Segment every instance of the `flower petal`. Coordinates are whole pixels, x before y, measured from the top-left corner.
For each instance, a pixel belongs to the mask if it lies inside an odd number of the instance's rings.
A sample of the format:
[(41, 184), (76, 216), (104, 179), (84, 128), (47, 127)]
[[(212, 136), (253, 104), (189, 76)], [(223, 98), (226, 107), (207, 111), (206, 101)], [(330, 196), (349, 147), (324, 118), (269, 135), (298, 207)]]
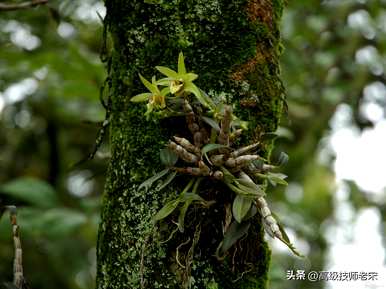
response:
[(156, 66), (156, 69), (166, 76), (171, 78), (178, 79), (178, 73), (175, 71), (167, 67), (161, 66)]
[(135, 102), (141, 102), (148, 101), (149, 97), (153, 94), (149, 93), (143, 93), (139, 94), (131, 98), (130, 101)]

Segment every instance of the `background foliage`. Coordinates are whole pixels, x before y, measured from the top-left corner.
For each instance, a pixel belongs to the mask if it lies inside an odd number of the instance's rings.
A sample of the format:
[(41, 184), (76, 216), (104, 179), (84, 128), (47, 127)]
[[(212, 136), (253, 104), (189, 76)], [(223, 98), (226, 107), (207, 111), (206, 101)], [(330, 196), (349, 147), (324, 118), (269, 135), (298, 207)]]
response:
[[(24, 253), (25, 274), (32, 288), (51, 288), (53, 283), (58, 288), (93, 288), (95, 273), (95, 248), (100, 202), (108, 154), (107, 146), (103, 145), (93, 160), (77, 164), (92, 151), (98, 131), (106, 115), (99, 99), (99, 91), (105, 76), (99, 57), (101, 46), (102, 24), (95, 11), (103, 12), (103, 4), (98, 1), (68, 1), (50, 1), (50, 5), (22, 11), (0, 13), (0, 201), (5, 204), (14, 204), (18, 206)], [(384, 56), (386, 49), (386, 24), (385, 1), (310, 1), (290, 1), (285, 12), (282, 27), (285, 48), (282, 58), (282, 72), (288, 96), (288, 113), (278, 131), (277, 151), (285, 150), (291, 158), (285, 169), (290, 183), (287, 189), (271, 187), (269, 197), (274, 209), (289, 229), (295, 244), (309, 256), (309, 262), (296, 259), (274, 242), (271, 272), (271, 288), (323, 288), (323, 283), (290, 282), (285, 280), (286, 270), (306, 269), (323, 270), (328, 262), (329, 243), (325, 227), (334, 222), (337, 208), (335, 193), (337, 188), (333, 172), (334, 154), (327, 144), (332, 128), (330, 120), (343, 104), (352, 112), (351, 126), (359, 130), (370, 129), (378, 120), (374, 115), (381, 112), (378, 118), (384, 118), (385, 96)], [(0, 281), (10, 281), (12, 277), (12, 261), (13, 253), (9, 220), (4, 217), (0, 222)], [(349, 200), (357, 212), (364, 207), (376, 207), (383, 219), (383, 237), (385, 230), (385, 203), (362, 191), (353, 181), (347, 183), (350, 189)], [(378, 87), (375, 93), (369, 93), (372, 87)]]

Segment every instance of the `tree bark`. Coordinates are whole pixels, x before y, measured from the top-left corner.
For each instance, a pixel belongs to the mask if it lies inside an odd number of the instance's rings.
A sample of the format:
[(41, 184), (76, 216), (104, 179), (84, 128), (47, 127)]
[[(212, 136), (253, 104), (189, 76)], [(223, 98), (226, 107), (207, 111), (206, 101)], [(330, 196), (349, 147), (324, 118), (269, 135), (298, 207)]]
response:
[[(284, 90), (279, 77), (280, 71), (278, 60), (281, 49), (279, 25), (284, 0), (129, 0), (106, 0), (107, 14), (104, 24), (113, 41), (113, 47), (107, 58), (110, 114), (110, 140), (112, 157), (110, 162), (103, 199), (102, 218), (99, 230), (97, 256), (98, 254), (97, 289), (114, 288), (207, 288), (211, 289), (250, 288), (267, 288), (270, 251), (264, 239), (264, 231), (257, 217), (246, 238), (242, 239), (222, 261), (214, 257), (216, 249), (223, 237), (222, 228), (224, 217), (224, 209), (216, 205), (208, 209), (196, 210), (192, 207), (188, 212), (185, 233), (176, 232), (167, 243), (162, 241), (168, 239), (175, 227), (173, 224), (153, 225), (152, 218), (163, 205), (180, 191), (186, 178), (180, 176), (168, 187), (160, 192), (138, 190), (139, 184), (164, 168), (159, 161), (159, 152), (171, 136), (186, 129), (184, 118), (148, 122), (144, 116), (145, 105), (134, 104), (129, 101), (132, 96), (145, 90), (139, 80), (138, 72), (149, 79), (156, 74), (154, 67), (160, 65), (176, 68), (177, 58), (180, 51), (184, 53), (188, 71), (193, 71), (199, 75), (196, 85), (211, 95), (216, 95), (235, 106), (235, 114), (244, 120), (248, 120), (251, 128), (242, 140), (244, 145), (260, 138), (262, 134), (276, 130), (283, 107)], [(272, 148), (271, 141), (264, 141), (262, 154), (268, 156)], [(194, 247), (193, 240), (199, 224), (201, 231)], [(187, 261), (184, 269), (178, 264), (177, 259)]]

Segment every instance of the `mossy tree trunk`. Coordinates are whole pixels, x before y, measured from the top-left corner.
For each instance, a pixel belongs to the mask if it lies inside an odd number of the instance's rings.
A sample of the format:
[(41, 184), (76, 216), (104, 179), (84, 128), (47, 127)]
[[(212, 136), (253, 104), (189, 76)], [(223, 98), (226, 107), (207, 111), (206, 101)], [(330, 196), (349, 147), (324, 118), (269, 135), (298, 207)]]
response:
[[(163, 168), (159, 160), (159, 151), (170, 137), (186, 129), (184, 119), (157, 121), (147, 121), (144, 116), (145, 105), (130, 103), (130, 97), (145, 90), (138, 77), (139, 72), (149, 79), (156, 73), (154, 66), (161, 65), (175, 67), (179, 51), (184, 53), (188, 69), (200, 75), (195, 84), (211, 95), (221, 96), (235, 107), (236, 115), (250, 122), (250, 129), (247, 136), (242, 139), (243, 144), (252, 142), (264, 133), (275, 131), (283, 106), (284, 91), (280, 80), (278, 58), (281, 48), (278, 22), (282, 12), (283, 0), (106, 0), (107, 13), (105, 25), (113, 41), (113, 48), (107, 59), (110, 107), (111, 111), (110, 124), (111, 160), (107, 177), (98, 242), (98, 259), (97, 288), (185, 288), (190, 284), (192, 288), (266, 288), (270, 257), (270, 251), (264, 240), (264, 232), (257, 216), (246, 238), (241, 240), (222, 261), (213, 256), (223, 236), (224, 209), (219, 205), (206, 209), (190, 209), (187, 215), (186, 230), (183, 234), (178, 232), (173, 235), (168, 242), (160, 242), (167, 239), (176, 226), (171, 223), (155, 227), (151, 220), (164, 203), (177, 195), (185, 178), (181, 176), (167, 188), (159, 192), (138, 190), (139, 184)], [(270, 143), (265, 143), (261, 152), (267, 156), (272, 148)], [(177, 246), (179, 260), (185, 264), (184, 269), (176, 261)], [(202, 231), (194, 237), (198, 223)], [(210, 194), (211, 188), (206, 187)]]

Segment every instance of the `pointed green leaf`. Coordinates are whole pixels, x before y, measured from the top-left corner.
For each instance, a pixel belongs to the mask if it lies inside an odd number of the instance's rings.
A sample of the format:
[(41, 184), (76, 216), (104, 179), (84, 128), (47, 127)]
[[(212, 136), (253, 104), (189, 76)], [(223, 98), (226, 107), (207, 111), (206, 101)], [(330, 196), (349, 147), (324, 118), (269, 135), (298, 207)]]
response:
[(264, 196), (265, 194), (264, 190), (258, 185), (252, 182), (247, 181), (243, 179), (237, 179), (238, 184), (237, 185), (238, 189), (240, 189), (242, 193), (241, 194), (249, 196), (260, 197)]
[(224, 167), (222, 167), (224, 166), (220, 167), (220, 169), (223, 173), (224, 177), (224, 181), (228, 186), (234, 182), (235, 180), (236, 182), (236, 177), (228, 170)]
[(222, 148), (226, 148), (231, 149), (228, 146), (220, 144), (210, 143), (211, 144), (207, 144), (202, 148), (201, 152), (203, 155), (213, 150), (222, 149)]
[(153, 183), (161, 178), (169, 172), (170, 170), (171, 169), (167, 168), (158, 173), (146, 180), (140, 185), (138, 189), (140, 190), (144, 188), (146, 190), (147, 190), (151, 187)]
[(287, 178), (287, 176), (285, 174), (277, 173), (268, 172), (267, 175), (266, 175), (271, 184), (275, 186), (276, 184), (287, 185), (289, 184), (283, 179)]
[(194, 94), (197, 99), (203, 106), (208, 107), (209, 107), (209, 105), (206, 100), (202, 97), (200, 90), (197, 86), (190, 82), (185, 84), (184, 91), (190, 92), (190, 93)]
[(207, 116), (202, 116), (202, 118), (204, 121), (205, 122), (209, 125), (214, 129), (217, 131), (220, 131), (220, 127), (217, 121), (212, 118), (206, 117)]
[(226, 183), (226, 184), (231, 190), (237, 194), (242, 196), (251, 200), (253, 200), (261, 196), (264, 196), (264, 194), (262, 195), (255, 191), (250, 189), (250, 188), (243, 186), (239, 184), (235, 185), (231, 183)]
[(284, 152), (280, 152), (277, 162), (278, 167), (279, 166), (284, 165), (288, 162), (289, 158), (289, 156)]
[(250, 209), (246, 215), (245, 214), (244, 221), (245, 221), (250, 219), (256, 215), (258, 211), (258, 210), (255, 204), (252, 204), (251, 208)]
[(207, 103), (209, 108), (213, 111), (216, 111), (217, 109), (215, 104), (210, 96), (204, 91), (200, 89), (199, 88), (202, 97), (206, 103)]
[(135, 96), (130, 99), (131, 102), (141, 102), (148, 101), (151, 95), (152, 97), (152, 94), (150, 93), (142, 93), (140, 94), (139, 94)]
[(229, 250), (234, 244), (248, 232), (250, 225), (251, 224), (248, 222), (239, 223), (235, 221), (231, 223), (224, 236), (224, 238), (222, 242), (220, 250), (222, 254), (223, 254)]
[(264, 162), (264, 160), (262, 159), (256, 159), (258, 160), (253, 160), (252, 163), (258, 170), (263, 170)]
[(178, 74), (186, 74), (186, 70), (184, 61), (184, 57), (182, 52), (179, 53), (178, 64)]
[(180, 211), (180, 213), (178, 219), (178, 227), (180, 231), (180, 232), (184, 232), (184, 221), (186, 213), (188, 209), (192, 202), (193, 201), (186, 201), (183, 205)]
[(182, 202), (193, 201), (197, 201), (205, 203), (206, 201), (202, 197), (195, 193), (190, 193), (189, 192), (182, 194), (180, 197), (180, 201)]
[(232, 210), (234, 218), (235, 218), (237, 222), (241, 223), (243, 219), (248, 212), (252, 204), (253, 200), (249, 198), (247, 198), (239, 194), (237, 194), (233, 202)]
[(180, 201), (178, 198), (167, 203), (154, 217), (154, 221), (158, 221), (165, 218), (171, 214), (177, 207)]
[(170, 173), (165, 180), (165, 181), (160, 184), (157, 188), (158, 191), (160, 191), (166, 187), (166, 186), (170, 184), (177, 174), (177, 173), (178, 172), (174, 171)]
[(160, 151), (160, 157), (161, 163), (168, 167), (174, 166), (178, 160), (178, 156), (172, 151), (168, 148), (165, 148)]
[(228, 146), (219, 144), (215, 144), (211, 143), (204, 146), (201, 151), (202, 155), (206, 158), (209, 163), (211, 163), (211, 162), (207, 154), (209, 152), (213, 150), (219, 149), (222, 148), (226, 148), (231, 149)]
[(156, 66), (156, 69), (159, 71), (163, 74), (170, 78), (177, 79), (178, 81), (178, 77), (179, 77), (177, 72), (167, 67), (161, 66)]
[(302, 258), (305, 256), (298, 251), (297, 250), (291, 242), (289, 238), (284, 229), (284, 227), (282, 223), (276, 215), (272, 213), (272, 215), (275, 219), (281, 233), (283, 237), (283, 239), (277, 238), (279, 239), (297, 256)]

